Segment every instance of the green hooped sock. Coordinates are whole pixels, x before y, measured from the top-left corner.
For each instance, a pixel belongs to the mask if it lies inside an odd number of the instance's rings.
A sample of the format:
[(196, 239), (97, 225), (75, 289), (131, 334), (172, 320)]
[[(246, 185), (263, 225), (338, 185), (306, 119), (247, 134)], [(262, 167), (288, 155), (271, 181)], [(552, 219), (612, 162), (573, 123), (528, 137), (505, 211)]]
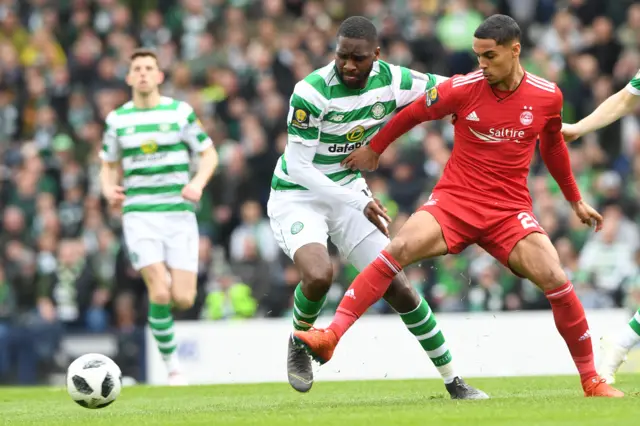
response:
[(151, 331), (156, 341), (159, 350), (165, 360), (169, 359), (175, 351), (177, 346), (175, 339), (173, 326), (174, 322), (171, 312), (171, 306), (168, 304), (160, 304), (150, 303), (149, 308), (148, 320)]
[(452, 382), (457, 375), (453, 367), (452, 357), (450, 352), (447, 347), (445, 339), (438, 325), (434, 314), (426, 301), (423, 297), (420, 304), (412, 311), (400, 315), (402, 320), (410, 332), (414, 335), (437, 369), (446, 383)]
[(313, 325), (318, 317), (326, 299), (326, 294), (320, 301), (311, 301), (302, 293), (302, 285), (300, 282), (295, 290), (294, 296), (293, 325), (296, 330), (306, 331)]

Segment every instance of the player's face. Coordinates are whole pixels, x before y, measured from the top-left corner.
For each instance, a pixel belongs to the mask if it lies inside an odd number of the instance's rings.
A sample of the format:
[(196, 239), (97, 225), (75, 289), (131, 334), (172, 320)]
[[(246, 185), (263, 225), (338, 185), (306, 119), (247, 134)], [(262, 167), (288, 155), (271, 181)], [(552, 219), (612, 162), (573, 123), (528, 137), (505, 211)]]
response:
[(159, 85), (163, 83), (164, 75), (159, 69), (157, 61), (153, 57), (147, 56), (142, 56), (134, 59), (131, 63), (127, 77), (127, 83), (137, 92), (141, 94), (148, 94), (157, 90)]
[(502, 45), (497, 44), (495, 40), (474, 38), (473, 43), (473, 49), (478, 59), (480, 68), (485, 78), (489, 84), (493, 85), (501, 82), (512, 73), (514, 68), (517, 64), (520, 51), (520, 43), (516, 42), (509, 43)]
[(374, 62), (378, 59), (380, 48), (373, 43), (363, 39), (358, 39), (339, 37), (336, 50), (335, 63), (338, 74), (343, 83), (349, 88), (356, 89), (365, 87)]

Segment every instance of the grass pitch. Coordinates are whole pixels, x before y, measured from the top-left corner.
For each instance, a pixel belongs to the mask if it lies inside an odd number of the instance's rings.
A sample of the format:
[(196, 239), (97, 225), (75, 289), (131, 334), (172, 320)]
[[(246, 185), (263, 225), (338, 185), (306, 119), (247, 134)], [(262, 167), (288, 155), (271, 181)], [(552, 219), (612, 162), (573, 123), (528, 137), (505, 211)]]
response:
[(237, 425), (284, 426), (288, 425), (353, 426), (397, 426), (408, 425), (449, 426), (454, 425), (477, 426), (564, 425), (573, 426), (634, 425), (640, 423), (640, 375), (620, 375), (617, 386), (627, 394), (622, 400), (583, 398), (577, 377), (548, 377), (485, 379), (473, 379), (468, 382), (490, 393), (492, 399), (485, 401), (451, 401), (440, 380), (349, 382), (317, 382), (308, 394), (299, 394), (284, 384), (212, 386), (197, 386), (177, 388), (137, 386), (125, 388), (116, 402), (101, 410), (88, 410), (73, 403), (62, 388), (0, 388), (0, 425), (77, 426), (123, 425), (128, 426)]

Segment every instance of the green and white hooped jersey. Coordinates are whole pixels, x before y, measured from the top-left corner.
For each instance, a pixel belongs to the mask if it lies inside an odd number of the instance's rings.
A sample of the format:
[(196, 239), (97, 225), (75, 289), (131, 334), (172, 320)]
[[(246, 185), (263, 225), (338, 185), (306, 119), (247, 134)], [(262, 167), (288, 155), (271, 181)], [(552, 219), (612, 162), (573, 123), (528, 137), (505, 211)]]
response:
[(190, 180), (190, 152), (200, 153), (212, 145), (212, 140), (204, 133), (192, 107), (187, 103), (162, 96), (160, 102), (155, 108), (143, 109), (136, 108), (131, 101), (110, 113), (106, 119), (106, 127), (103, 139), (103, 148), (100, 154), (101, 159), (108, 162), (122, 162), (124, 178), (125, 198), (123, 213), (134, 212), (194, 212), (194, 205), (181, 197), (181, 190)]
[(637, 96), (640, 96), (640, 69), (637, 74), (633, 77), (627, 85), (627, 90), (633, 94)]
[[(432, 74), (424, 74), (402, 67), (390, 64), (379, 60), (375, 62), (365, 89), (351, 89), (342, 84), (336, 72), (334, 62), (313, 72), (303, 80), (297, 83), (291, 97), (288, 118), (288, 143), (299, 143), (316, 149), (313, 165), (332, 180), (340, 185), (348, 184), (360, 176), (359, 172), (348, 170), (339, 164), (355, 149), (368, 143), (395, 111), (419, 98), (428, 89), (446, 79)], [(271, 188), (278, 190), (305, 190), (303, 186), (297, 184), (287, 173), (287, 149), (276, 164)]]

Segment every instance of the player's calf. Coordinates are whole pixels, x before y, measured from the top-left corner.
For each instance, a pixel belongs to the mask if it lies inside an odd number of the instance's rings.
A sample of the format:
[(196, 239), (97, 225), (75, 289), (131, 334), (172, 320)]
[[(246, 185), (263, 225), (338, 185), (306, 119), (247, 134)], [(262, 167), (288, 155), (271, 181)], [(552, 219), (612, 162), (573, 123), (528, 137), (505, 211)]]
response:
[(440, 329), (435, 315), (424, 298), (422, 298), (414, 288), (404, 272), (400, 272), (393, 280), (390, 287), (383, 297), (399, 314), (406, 327), (415, 337), (429, 358), (440, 374), (452, 399), (488, 399), (487, 394), (465, 383), (455, 370), (452, 356), (443, 333)]
[[(294, 262), (300, 273), (302, 281), (297, 287), (294, 293), (293, 326), (295, 330), (308, 330), (315, 322), (318, 317), (326, 299), (326, 295), (333, 281), (333, 267), (326, 247), (317, 243), (310, 243), (296, 250), (294, 257)], [(296, 390), (300, 392), (306, 392), (310, 390), (313, 384), (313, 374), (311, 360), (304, 349), (295, 343), (293, 336), (290, 336), (288, 344), (287, 370), (289, 383)]]
[(149, 327), (157, 345), (159, 351), (167, 367), (168, 373), (170, 378), (180, 376), (180, 369), (176, 353), (177, 345), (174, 332), (174, 322), (171, 310), (171, 293), (169, 287), (168, 272), (164, 264), (152, 264), (141, 269), (141, 274), (148, 288), (149, 300), (148, 321)]
[(560, 265), (557, 252), (548, 237), (541, 233), (531, 233), (518, 242), (509, 257), (509, 266), (516, 272), (532, 281), (543, 290), (551, 305), (555, 323), (558, 330), (565, 341), (580, 375), (585, 396), (598, 396), (615, 397), (624, 395), (619, 391), (612, 388), (603, 381), (596, 373), (591, 336), (583, 307), (574, 290), (573, 286), (564, 273)]

